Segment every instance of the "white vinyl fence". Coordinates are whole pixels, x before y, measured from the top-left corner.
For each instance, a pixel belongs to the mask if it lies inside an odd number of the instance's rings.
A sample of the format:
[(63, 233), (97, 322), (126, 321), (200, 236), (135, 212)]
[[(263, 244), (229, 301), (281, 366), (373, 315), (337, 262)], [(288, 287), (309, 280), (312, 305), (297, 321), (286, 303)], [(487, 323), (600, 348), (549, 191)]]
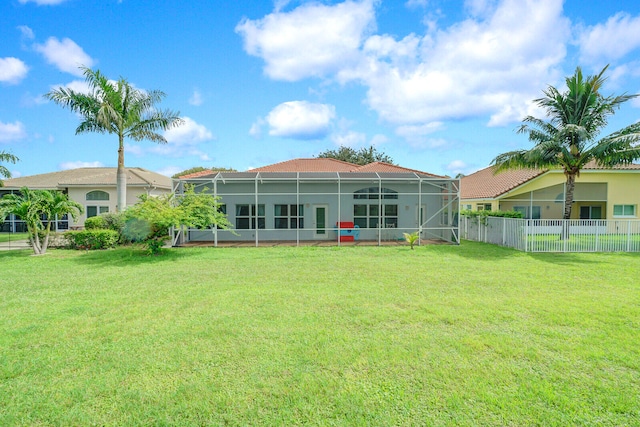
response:
[(491, 243), (513, 248), (528, 252), (640, 252), (640, 221), (634, 220), (538, 220), (495, 217), (471, 217), (460, 215), (460, 231), (462, 239)]

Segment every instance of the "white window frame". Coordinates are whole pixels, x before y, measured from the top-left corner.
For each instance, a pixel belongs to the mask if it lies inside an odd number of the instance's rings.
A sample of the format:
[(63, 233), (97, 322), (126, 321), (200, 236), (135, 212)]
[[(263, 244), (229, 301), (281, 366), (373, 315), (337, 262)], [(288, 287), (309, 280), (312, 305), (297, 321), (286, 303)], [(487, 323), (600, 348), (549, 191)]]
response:
[[(613, 209), (613, 217), (616, 218), (636, 218), (637, 216), (637, 205), (629, 204), (614, 204)], [(626, 207), (630, 207), (632, 211), (632, 214), (625, 214), (625, 209)], [(622, 210), (622, 214), (616, 214), (616, 208), (621, 206)]]

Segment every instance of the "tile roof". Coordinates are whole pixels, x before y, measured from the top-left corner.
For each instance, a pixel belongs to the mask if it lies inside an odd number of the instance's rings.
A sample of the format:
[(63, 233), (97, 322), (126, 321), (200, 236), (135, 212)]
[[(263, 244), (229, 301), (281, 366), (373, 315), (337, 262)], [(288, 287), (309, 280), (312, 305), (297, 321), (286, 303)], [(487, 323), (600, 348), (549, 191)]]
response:
[[(331, 158), (300, 158), (281, 162), (249, 170), (250, 173), (274, 173), (311, 172), (340, 172), (347, 173), (351, 172), (374, 173), (413, 173), (435, 177), (443, 177), (440, 176), (383, 162), (375, 162), (362, 166)], [(181, 179), (187, 179), (209, 177), (215, 176), (218, 172), (211, 170), (206, 170), (178, 177)]]
[(281, 162), (249, 170), (252, 172), (350, 172), (359, 166), (346, 162), (331, 158), (300, 158)]
[[(508, 170), (495, 174), (495, 167), (491, 166), (480, 170), (461, 179), (461, 190), (460, 195), (461, 199), (476, 199), (495, 198), (547, 172), (549, 169), (520, 169)], [(640, 170), (640, 164), (619, 165), (614, 167), (606, 167), (598, 165), (595, 161), (591, 161), (584, 166), (582, 170)]]
[[(116, 174), (117, 168), (104, 168), (80, 168), (22, 177), (4, 180), (3, 185), (6, 188), (16, 188), (27, 187), (35, 189), (54, 189), (62, 187), (87, 186), (116, 186)], [(171, 189), (171, 179), (163, 175), (141, 168), (125, 168), (127, 173), (127, 186), (151, 186), (163, 189)]]
[(460, 195), (461, 199), (473, 199), (494, 198), (540, 175), (544, 174), (547, 170), (539, 169), (517, 169), (505, 171), (495, 174), (495, 167), (491, 166), (466, 176), (462, 177), (460, 187)]

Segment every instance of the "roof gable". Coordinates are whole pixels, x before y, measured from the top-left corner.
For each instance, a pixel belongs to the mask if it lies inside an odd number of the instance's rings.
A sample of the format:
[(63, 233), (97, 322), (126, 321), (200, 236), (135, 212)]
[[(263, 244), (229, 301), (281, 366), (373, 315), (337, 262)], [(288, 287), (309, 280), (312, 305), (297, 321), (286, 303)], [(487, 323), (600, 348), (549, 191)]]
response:
[[(461, 199), (489, 199), (496, 198), (550, 171), (549, 169), (513, 169), (495, 173), (496, 166), (491, 166), (480, 170), (461, 179)], [(636, 164), (620, 165), (613, 167), (606, 167), (598, 165), (595, 161), (591, 161), (583, 167), (582, 171), (606, 171), (619, 170), (640, 171), (640, 165)], [(553, 172), (559, 172), (561, 169), (554, 169)]]
[[(80, 168), (22, 177), (5, 180), (3, 186), (6, 188), (18, 188), (27, 187), (35, 189), (57, 189), (63, 187), (86, 186), (116, 186), (116, 176), (117, 168)], [(165, 189), (171, 189), (171, 179), (163, 175), (141, 168), (125, 168), (127, 176), (127, 187), (143, 186), (146, 187), (150, 186)]]
[[(383, 162), (375, 162), (364, 165), (359, 165), (331, 158), (300, 158), (281, 162), (249, 170), (250, 173), (293, 173), (302, 172), (311, 173), (334, 173), (338, 172), (345, 173), (411, 173), (426, 176), (444, 178), (440, 176)], [(211, 177), (215, 176), (219, 172), (212, 170), (207, 170), (185, 175), (178, 177), (181, 179), (187, 179)]]

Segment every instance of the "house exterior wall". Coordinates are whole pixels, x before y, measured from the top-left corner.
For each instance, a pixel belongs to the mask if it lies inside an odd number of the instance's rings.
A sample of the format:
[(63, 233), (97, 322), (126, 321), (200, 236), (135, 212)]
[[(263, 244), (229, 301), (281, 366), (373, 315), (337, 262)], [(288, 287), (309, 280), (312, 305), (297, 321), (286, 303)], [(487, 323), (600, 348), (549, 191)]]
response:
[[(189, 230), (186, 241), (213, 241), (217, 237), (217, 241), (288, 240), (338, 240), (337, 222), (360, 222), (361, 227), (354, 233), (359, 240), (403, 240), (402, 232), (414, 232), (420, 228), (420, 214), (423, 220), (423, 227), (436, 228), (452, 224), (452, 216), (458, 215), (457, 193), (451, 209), (443, 209), (443, 194), (442, 183), (447, 181), (438, 181), (439, 186), (424, 180), (420, 185), (418, 180), (382, 181), (381, 187), (391, 192), (384, 193), (382, 198), (364, 198), (366, 193), (355, 193), (360, 190), (372, 188), (379, 189), (380, 181), (373, 179), (358, 181), (299, 181), (293, 180), (273, 181), (249, 180), (241, 182), (202, 182), (197, 185), (196, 190), (218, 195), (225, 208), (229, 221), (234, 227), (234, 232), (223, 230)], [(256, 205), (264, 207), (263, 229), (241, 229), (239, 221), (247, 216), (239, 215), (239, 205)], [(282, 217), (278, 216), (276, 205), (301, 205), (303, 214), (298, 217), (303, 225), (299, 228), (278, 229), (278, 220), (282, 226)], [(319, 226), (316, 216), (318, 206), (326, 211), (325, 232), (321, 235), (316, 230)], [(451, 240), (451, 230), (442, 230), (442, 238)], [(423, 233), (423, 238), (434, 238), (432, 229), (429, 233)], [(287, 220), (290, 226), (292, 217)]]
[[(576, 181), (571, 219), (580, 219), (581, 208), (599, 212), (600, 219), (613, 219), (622, 217), (614, 214), (615, 207), (623, 205), (633, 210), (634, 214), (621, 216), (630, 219), (638, 218), (638, 208), (640, 204), (640, 191), (637, 190), (640, 184), (640, 170), (583, 170)], [(464, 208), (471, 204), (471, 210), (476, 210), (484, 204), (491, 204), (492, 209), (505, 211), (525, 207), (532, 208), (540, 212), (540, 219), (561, 219), (564, 211), (564, 187), (566, 180), (565, 175), (560, 171), (551, 171), (538, 177), (495, 199), (465, 199), (460, 202)]]
[[(85, 187), (72, 187), (68, 188), (68, 192), (69, 198), (81, 204), (84, 208), (84, 213), (79, 217), (77, 221), (73, 222), (72, 218), (68, 218), (70, 227), (82, 227), (88, 216), (88, 207), (93, 206), (98, 208), (97, 213), (102, 213), (101, 208), (107, 212), (115, 212), (117, 196), (115, 187), (101, 186), (92, 187), (92, 186)], [(157, 196), (162, 194), (166, 194), (170, 191), (166, 189), (148, 189), (145, 187), (129, 187), (127, 190), (127, 206), (131, 206), (135, 204), (139, 201), (139, 197), (143, 194), (148, 194), (153, 196)], [(93, 191), (101, 191), (106, 192), (109, 196), (109, 200), (87, 200), (87, 194)]]

